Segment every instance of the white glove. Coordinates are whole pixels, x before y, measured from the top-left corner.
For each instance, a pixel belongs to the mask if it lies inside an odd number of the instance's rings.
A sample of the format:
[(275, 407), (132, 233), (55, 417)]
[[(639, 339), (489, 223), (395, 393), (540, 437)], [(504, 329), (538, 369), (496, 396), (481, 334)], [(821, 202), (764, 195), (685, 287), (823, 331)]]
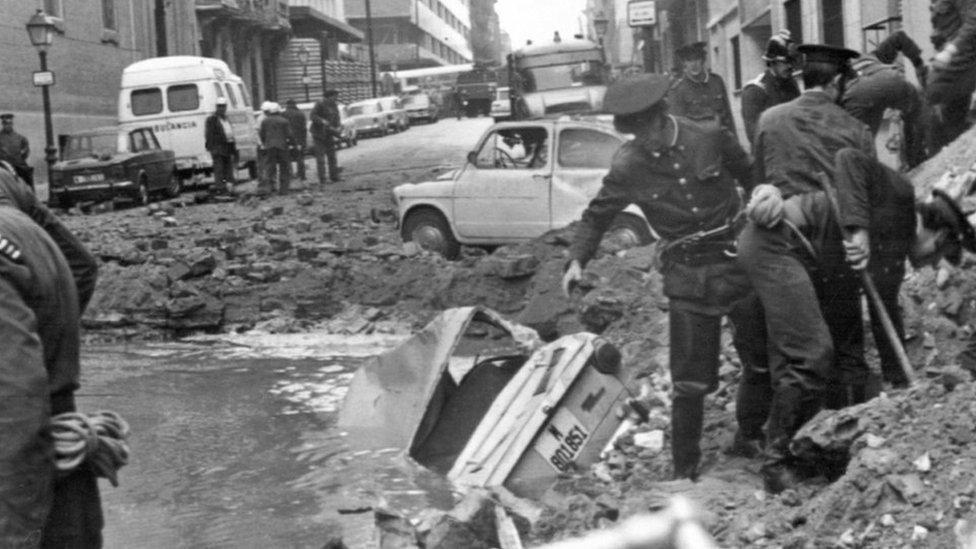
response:
[(760, 184), (754, 188), (751, 198), (746, 207), (747, 217), (760, 226), (770, 228), (779, 223), (783, 216), (783, 200), (781, 192), (778, 187), (768, 184)]
[(572, 286), (574, 285), (582, 279), (582, 268), (578, 260), (573, 259), (570, 263), (562, 279), (561, 284), (563, 292), (566, 297), (570, 297)]

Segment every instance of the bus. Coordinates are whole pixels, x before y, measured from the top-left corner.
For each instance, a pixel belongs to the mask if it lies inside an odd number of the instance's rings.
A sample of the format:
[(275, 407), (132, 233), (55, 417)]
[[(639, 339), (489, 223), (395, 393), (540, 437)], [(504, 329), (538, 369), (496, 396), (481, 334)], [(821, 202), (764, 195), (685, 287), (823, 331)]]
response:
[(609, 76), (602, 47), (588, 40), (576, 39), (524, 47), (508, 55), (508, 70), (512, 116), (515, 120), (570, 114), (599, 113), (602, 108)]

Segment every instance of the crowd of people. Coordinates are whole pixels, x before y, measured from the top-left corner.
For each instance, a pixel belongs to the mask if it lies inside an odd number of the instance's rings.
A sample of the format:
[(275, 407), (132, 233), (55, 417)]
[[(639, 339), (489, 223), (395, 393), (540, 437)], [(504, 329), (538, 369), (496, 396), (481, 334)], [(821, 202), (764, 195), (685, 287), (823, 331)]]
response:
[[(900, 110), (905, 124), (905, 158), (908, 167), (917, 165), (959, 135), (966, 127), (948, 128), (945, 116), (964, 121), (973, 85), (966, 92), (962, 82), (976, 71), (976, 6), (952, 19), (954, 31), (940, 25), (944, 13), (936, 10), (933, 19), (941, 50), (927, 71), (916, 45), (902, 32), (895, 33), (868, 56), (845, 48), (816, 44), (795, 45), (785, 31), (771, 38), (763, 56), (768, 69), (742, 88), (742, 117), (752, 156), (739, 142), (724, 82), (706, 68), (703, 43), (687, 45), (676, 53), (683, 67), (681, 76), (650, 75), (618, 80), (608, 87), (604, 104), (618, 131), (636, 136), (618, 151), (600, 190), (581, 217), (561, 284), (569, 296), (618, 212), (635, 203), (661, 238), (657, 245), (664, 292), (669, 299), (670, 369), (672, 388), (671, 446), (674, 477), (696, 479), (700, 473), (704, 397), (718, 387), (722, 318), (728, 318), (742, 367), (735, 412), (738, 430), (727, 451), (762, 460), (761, 472), (767, 490), (777, 494), (810, 473), (791, 456), (788, 444), (798, 429), (821, 409), (851, 406), (876, 396), (884, 386), (904, 388), (910, 381), (897, 355), (904, 337), (897, 297), (908, 263), (917, 268), (944, 260), (958, 265), (963, 251), (976, 252), (976, 233), (954, 198), (938, 190), (924, 201), (916, 200), (914, 187), (904, 173), (879, 162), (874, 141), (886, 108)], [(874, 374), (865, 359), (861, 285), (875, 291), (877, 305), (870, 318), (881, 361), (881, 376)], [(892, 62), (899, 51), (911, 60), (928, 93), (914, 87)], [(965, 107), (933, 92), (936, 85), (954, 78), (954, 93), (966, 95)], [(882, 325), (884, 315), (892, 320), (890, 333)]]

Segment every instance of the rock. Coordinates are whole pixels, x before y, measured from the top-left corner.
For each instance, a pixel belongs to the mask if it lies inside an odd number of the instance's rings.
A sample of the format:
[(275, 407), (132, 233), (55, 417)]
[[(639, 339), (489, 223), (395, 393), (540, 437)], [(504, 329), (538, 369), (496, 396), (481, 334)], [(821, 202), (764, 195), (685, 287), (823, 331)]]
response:
[(276, 206), (268, 206), (261, 209), (261, 215), (266, 218), (279, 216), (284, 213), (284, 208), (281, 204)]
[(658, 453), (662, 451), (664, 444), (664, 432), (661, 430), (654, 430), (650, 431), (633, 434), (633, 441), (635, 445), (649, 450), (654, 453)]
[(625, 306), (622, 296), (611, 289), (602, 289), (591, 292), (584, 297), (582, 309), (580, 313), (580, 322), (585, 326), (587, 330), (597, 334), (601, 333), (613, 322), (623, 316)]
[(746, 542), (751, 543), (755, 543), (758, 541), (767, 537), (768, 532), (765, 524), (761, 522), (758, 522), (753, 524), (750, 528), (741, 534), (741, 539)]
[(190, 255), (187, 259), (189, 262), (189, 272), (187, 278), (194, 278), (204, 276), (213, 272), (217, 265), (217, 258), (213, 253), (206, 251), (201, 251)]
[(951, 270), (947, 267), (943, 265), (939, 269), (936, 276), (936, 285), (938, 289), (943, 290), (949, 282), (951, 275)]
[(315, 200), (313, 195), (306, 193), (304, 193), (296, 197), (296, 203), (300, 206), (309, 206), (314, 204)]
[(268, 241), (270, 248), (273, 253), (279, 253), (286, 252), (292, 249), (294, 245), (290, 239), (282, 237), (269, 237)]
[(956, 544), (956, 549), (976, 549), (976, 521), (961, 519), (956, 522), (953, 528), (953, 532)]
[(929, 531), (928, 529), (924, 527), (919, 525), (915, 525), (912, 530), (911, 541), (915, 542), (923, 541), (928, 537)]
[(311, 221), (304, 220), (295, 222), (292, 226), (293, 230), (297, 233), (306, 233), (311, 231), (312, 225)]
[(169, 240), (167, 239), (158, 238), (150, 241), (149, 246), (151, 250), (158, 250), (167, 249), (169, 246)]
[(180, 224), (179, 223), (177, 219), (173, 217), (169, 216), (167, 216), (162, 218), (163, 223), (165, 227), (175, 227)]
[(216, 237), (211, 236), (198, 239), (194, 241), (195, 246), (205, 248), (216, 248), (220, 245), (221, 241), (220, 239)]
[(535, 330), (544, 341), (552, 341), (561, 335), (558, 328), (560, 319), (564, 317), (575, 317), (575, 310), (570, 301), (564, 297), (557, 287), (539, 291), (532, 296), (517, 318), (518, 323), (529, 327)]
[(519, 255), (500, 257), (496, 255), (489, 256), (478, 263), (478, 272), (487, 276), (495, 276), (507, 280), (521, 278), (530, 276), (535, 273), (539, 266), (539, 260), (530, 254), (520, 254)]
[(113, 311), (107, 312), (99, 312), (93, 317), (86, 316), (81, 319), (81, 323), (84, 328), (91, 329), (100, 329), (122, 327), (132, 325), (133, 321), (130, 317), (122, 313)]
[(189, 264), (183, 261), (174, 261), (169, 267), (166, 272), (167, 278), (171, 281), (183, 280), (188, 278), (191, 271)]
[(300, 261), (307, 262), (311, 262), (319, 257), (320, 251), (319, 249), (312, 247), (302, 246), (296, 248), (297, 258)]
[(414, 528), (408, 519), (398, 514), (384, 510), (375, 510), (374, 515), (375, 524), (379, 533), (380, 549), (414, 549), (420, 547)]
[(926, 452), (913, 461), (913, 465), (917, 471), (925, 473), (930, 471), (932, 466), (931, 459), (928, 452)]
[(915, 505), (921, 504), (925, 499), (925, 488), (924, 484), (918, 476), (913, 474), (905, 475), (890, 475), (885, 478), (888, 485), (905, 501)]
[(949, 366), (941, 370), (939, 374), (939, 382), (944, 386), (947, 391), (952, 391), (959, 385), (972, 381), (972, 376), (970, 372), (958, 366)]
[(891, 514), (885, 514), (881, 517), (880, 522), (883, 526), (888, 527), (894, 526), (897, 522)]
[(882, 437), (875, 435), (869, 432), (865, 437), (865, 441), (868, 447), (873, 449), (881, 447), (886, 441), (886, 439)]
[(476, 549), (488, 549), (498, 544), (495, 522), (494, 504), (489, 493), (476, 489), (467, 493), (463, 499), (432, 528), (424, 541), (424, 547), (431, 549), (453, 549), (462, 547)]

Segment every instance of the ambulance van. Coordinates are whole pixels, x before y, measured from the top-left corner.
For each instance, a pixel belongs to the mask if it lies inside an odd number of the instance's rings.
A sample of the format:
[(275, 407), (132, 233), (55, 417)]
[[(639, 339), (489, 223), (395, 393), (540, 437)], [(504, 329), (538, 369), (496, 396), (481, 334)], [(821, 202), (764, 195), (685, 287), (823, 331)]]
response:
[(177, 171), (181, 178), (189, 178), (212, 172), (212, 159), (205, 147), (205, 119), (215, 111), (217, 98), (224, 98), (227, 102), (227, 116), (233, 131), (239, 154), (238, 168), (247, 168), (253, 178), (256, 168), (258, 140), (251, 99), (241, 78), (231, 72), (227, 64), (222, 60), (192, 56), (172, 56), (147, 59), (131, 64), (123, 70), (119, 100), (119, 124), (123, 127), (152, 127), (162, 148), (174, 151)]

